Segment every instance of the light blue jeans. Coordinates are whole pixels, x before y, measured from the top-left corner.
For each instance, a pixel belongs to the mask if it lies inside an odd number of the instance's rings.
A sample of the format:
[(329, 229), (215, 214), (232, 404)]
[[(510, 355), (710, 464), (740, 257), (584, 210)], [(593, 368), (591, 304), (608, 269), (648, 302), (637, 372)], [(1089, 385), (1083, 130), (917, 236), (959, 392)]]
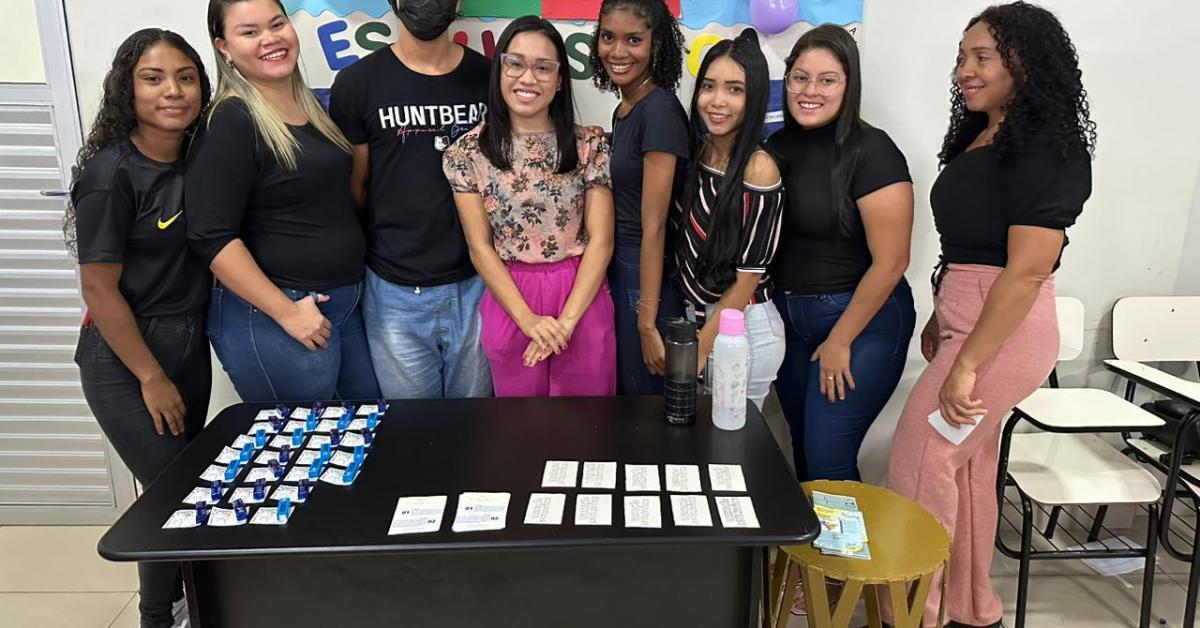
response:
[(370, 351), (383, 397), (401, 399), (464, 398), (489, 396), (492, 392), (491, 372), (480, 341), (481, 327), (479, 307), (485, 288), (482, 280), (477, 276), (455, 283), (430, 287), (412, 287), (393, 284), (367, 269), (362, 308)]
[[(784, 360), (786, 345), (784, 324), (774, 302), (768, 302), (748, 305), (744, 311), (745, 319), (745, 331), (749, 346), (749, 352), (747, 376), (747, 396), (761, 411), (766, 398)], [(705, 310), (705, 320), (711, 319), (715, 310), (715, 305), (706, 305)], [(689, 318), (693, 317), (691, 307), (687, 307)]]

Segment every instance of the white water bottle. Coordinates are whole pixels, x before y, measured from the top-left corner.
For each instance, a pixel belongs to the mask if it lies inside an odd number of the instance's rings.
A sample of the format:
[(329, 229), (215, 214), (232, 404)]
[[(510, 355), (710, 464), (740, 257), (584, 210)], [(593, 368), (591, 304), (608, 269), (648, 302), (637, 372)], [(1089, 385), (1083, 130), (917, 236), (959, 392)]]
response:
[(714, 343), (711, 363), (713, 371), (712, 400), (712, 422), (718, 428), (726, 430), (739, 430), (745, 425), (746, 415), (749, 344), (745, 334), (745, 318), (743, 312), (733, 309), (725, 309), (720, 312), (719, 333)]

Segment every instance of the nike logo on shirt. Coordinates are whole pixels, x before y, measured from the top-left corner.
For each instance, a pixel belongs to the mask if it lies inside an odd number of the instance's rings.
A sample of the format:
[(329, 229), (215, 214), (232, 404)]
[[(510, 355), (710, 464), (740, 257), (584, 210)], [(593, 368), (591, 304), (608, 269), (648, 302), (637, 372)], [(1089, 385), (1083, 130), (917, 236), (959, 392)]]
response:
[(182, 214), (181, 210), (164, 222), (160, 217), (157, 222), (157, 225), (160, 230), (165, 230)]

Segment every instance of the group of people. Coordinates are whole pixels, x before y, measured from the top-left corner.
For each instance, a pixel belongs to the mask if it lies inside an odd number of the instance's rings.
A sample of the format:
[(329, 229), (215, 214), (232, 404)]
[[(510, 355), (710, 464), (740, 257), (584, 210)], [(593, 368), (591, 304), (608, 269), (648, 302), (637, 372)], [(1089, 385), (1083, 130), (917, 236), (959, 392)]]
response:
[[(620, 95), (609, 133), (577, 124), (565, 41), (549, 21), (530, 15), (510, 22), (489, 58), (453, 42), (447, 30), (459, 14), (456, 0), (390, 0), (400, 23), (397, 40), (338, 73), (326, 111), (300, 75), (298, 37), (280, 0), (210, 0), (207, 19), (219, 77), (214, 91), (197, 52), (180, 35), (160, 29), (138, 30), (120, 46), (104, 84), (103, 102), (79, 158), (66, 225), (68, 244), (78, 257), (87, 312), (77, 352), (84, 393), (105, 434), (140, 481), (148, 484), (204, 425), (211, 383), (209, 343), (244, 401), (501, 396), (651, 394), (662, 391), (665, 323), (682, 316), (698, 323), (702, 373), (724, 308), (744, 311), (750, 346), (748, 397), (760, 407), (774, 384), (790, 427), (799, 479), (858, 479), (858, 447), (899, 383), (917, 318), (907, 281), (915, 199), (905, 157), (887, 134), (861, 118), (862, 78), (856, 41), (839, 26), (821, 25), (801, 35), (784, 64), (784, 129), (763, 138), (771, 76), (758, 37), (750, 28), (707, 49), (686, 112), (679, 98), (685, 42), (664, 0), (603, 0), (590, 59), (597, 88)], [(988, 579), (996, 522), (997, 429), (1004, 413), (1044, 381), (1058, 352), (1053, 279), (1070, 227), (1090, 193), (1090, 156), (1096, 140), (1074, 48), (1056, 17), (1040, 7), (1018, 2), (985, 9), (962, 33), (951, 91), (952, 112), (931, 200), (943, 255), (934, 276), (935, 310), (921, 334), (921, 351), (930, 362), (904, 407), (894, 441), (888, 486), (928, 508), (953, 535), (948, 617), (963, 625), (994, 625), (1003, 612)], [(182, 596), (177, 565), (140, 564), (142, 626), (172, 626), (172, 604)], [(953, 424), (981, 423), (959, 447), (941, 438), (926, 420), (934, 411)], [(933, 586), (928, 617), (936, 617), (940, 587)]]

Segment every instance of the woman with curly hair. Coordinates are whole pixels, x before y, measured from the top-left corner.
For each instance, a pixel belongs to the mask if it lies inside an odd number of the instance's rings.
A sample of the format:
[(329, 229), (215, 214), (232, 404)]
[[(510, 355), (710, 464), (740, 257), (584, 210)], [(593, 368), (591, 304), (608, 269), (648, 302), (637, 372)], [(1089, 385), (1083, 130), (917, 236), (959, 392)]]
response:
[(684, 42), (679, 26), (663, 0), (605, 0), (601, 6), (590, 60), (596, 84), (601, 90), (617, 92), (622, 98), (612, 117), (611, 172), (616, 213), (616, 245), (608, 276), (616, 304), (616, 317), (619, 390), (624, 394), (661, 394), (665, 356), (663, 337), (666, 320), (683, 316), (682, 296), (666, 262), (671, 251), (668, 214), (682, 186), (689, 158), (687, 115), (675, 94), (682, 72)]
[[(210, 280), (205, 264), (190, 254), (186, 239), (180, 154), (210, 96), (209, 82), (199, 55), (180, 35), (154, 27), (135, 32), (120, 45), (104, 82), (102, 104), (77, 161), (78, 175), (72, 186), (65, 228), (68, 246), (78, 257), (83, 298), (88, 308), (75, 355), (84, 395), (104, 434), (140, 483), (148, 485), (204, 426), (211, 387), (211, 362), (203, 330)], [(173, 626), (173, 605), (183, 608), (179, 565), (175, 563), (139, 563), (140, 621), (143, 627)]]
[[(941, 242), (941, 260), (934, 277), (935, 311), (921, 335), (921, 351), (930, 363), (913, 389), (900, 418), (892, 448), (889, 487), (921, 504), (945, 525), (953, 540), (945, 605), (950, 625), (997, 625), (1003, 614), (1002, 604), (988, 577), (998, 519), (996, 481), (1000, 423), (1010, 409), (1043, 383), (1054, 365), (1059, 345), (1053, 276), (1067, 241), (1064, 230), (1075, 222), (1091, 192), (1091, 157), (1096, 136), (1081, 78), (1076, 50), (1057, 18), (1045, 9), (1022, 2), (990, 7), (970, 21), (960, 44), (953, 84), (951, 123), (939, 156), (943, 169), (932, 190), (931, 203)], [(931, 420), (973, 431), (957, 446), (937, 433)], [(925, 625), (934, 625), (940, 601), (936, 581), (925, 610)]]

